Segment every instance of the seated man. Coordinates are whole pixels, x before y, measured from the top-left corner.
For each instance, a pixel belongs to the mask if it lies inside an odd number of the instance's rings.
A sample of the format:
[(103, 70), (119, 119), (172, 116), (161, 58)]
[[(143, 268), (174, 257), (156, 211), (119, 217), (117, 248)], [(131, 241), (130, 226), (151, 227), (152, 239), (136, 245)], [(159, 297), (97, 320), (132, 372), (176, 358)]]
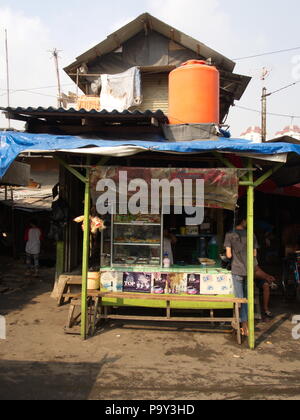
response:
[(270, 295), (270, 290), (272, 287), (272, 285), (275, 285), (276, 279), (272, 276), (266, 273), (257, 265), (256, 264), (255, 271), (255, 281), (256, 285), (259, 289), (263, 291), (263, 306), (262, 315), (263, 319), (264, 319), (268, 318), (272, 320), (273, 316), (269, 309)]

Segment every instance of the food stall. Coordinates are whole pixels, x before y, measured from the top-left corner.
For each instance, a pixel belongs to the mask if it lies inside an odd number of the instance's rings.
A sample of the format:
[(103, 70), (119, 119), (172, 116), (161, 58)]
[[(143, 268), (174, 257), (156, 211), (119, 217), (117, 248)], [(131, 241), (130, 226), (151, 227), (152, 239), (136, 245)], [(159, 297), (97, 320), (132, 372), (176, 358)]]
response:
[[(106, 304), (116, 306), (165, 307), (165, 301), (151, 300), (152, 295), (170, 295), (187, 296), (186, 301), (171, 301), (171, 309), (233, 309), (233, 304), (219, 302), (212, 305), (206, 302), (190, 302), (189, 296), (233, 296), (233, 289), (231, 273), (222, 267), (218, 251), (214, 250), (215, 259), (209, 258), (209, 245), (214, 237), (218, 240), (220, 253), (222, 249), (222, 231), (218, 232), (223, 209), (234, 210), (238, 197), (238, 174), (236, 169), (197, 169), (117, 167), (96, 167), (91, 170), (91, 196), (95, 208), (101, 197), (99, 183), (109, 179), (110, 196), (116, 198), (115, 211), (109, 211), (105, 221), (106, 229), (102, 232), (101, 245), (101, 260), (100, 277), (101, 291), (108, 292), (143, 294), (146, 298), (128, 299), (104, 299)], [(200, 224), (181, 226), (184, 219), (184, 210), (180, 215), (179, 198), (184, 205), (184, 188), (174, 194), (170, 200), (170, 206), (165, 206), (164, 191), (160, 190), (159, 195), (153, 200), (154, 191), (150, 188), (153, 179), (158, 180), (178, 181), (182, 182), (187, 179), (195, 181), (202, 180), (204, 195), (202, 203), (203, 216)], [(139, 194), (139, 186), (137, 180), (142, 180), (149, 188), (147, 192), (148, 196), (140, 200), (140, 213), (132, 214), (118, 214), (121, 202), (124, 206), (126, 193), (126, 200), (134, 199), (134, 194)], [(165, 227), (171, 228), (177, 243), (173, 247), (175, 257), (173, 265), (165, 264)], [(194, 251), (194, 258), (184, 258), (181, 250), (189, 240)], [(196, 204), (196, 190), (195, 185), (191, 190), (189, 197), (185, 197), (191, 203)], [(120, 174), (126, 173), (127, 187), (133, 183), (135, 188), (124, 188), (120, 181)], [(156, 214), (151, 214), (150, 202), (160, 202), (155, 209)], [(215, 221), (207, 215), (215, 214)], [(108, 207), (113, 205), (108, 203)]]

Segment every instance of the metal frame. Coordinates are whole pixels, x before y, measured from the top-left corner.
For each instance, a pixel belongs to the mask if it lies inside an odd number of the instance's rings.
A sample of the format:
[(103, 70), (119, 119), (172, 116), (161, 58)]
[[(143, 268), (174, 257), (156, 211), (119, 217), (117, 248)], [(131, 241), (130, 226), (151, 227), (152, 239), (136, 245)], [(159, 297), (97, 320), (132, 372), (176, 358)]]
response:
[[(285, 164), (279, 163), (256, 181), (254, 183), (253, 174), (253, 159), (249, 157), (248, 164), (248, 175), (242, 176), (239, 185), (247, 187), (247, 262), (248, 300), (249, 334), (249, 345), (250, 349), (255, 349), (255, 343), (254, 306), (254, 261), (253, 257), (254, 241), (254, 203), (255, 189), (268, 179), (272, 175), (280, 169)], [(81, 311), (82, 315), (81, 330), (81, 336), (84, 340), (87, 338), (88, 298), (87, 284), (88, 274), (89, 252), (90, 243), (89, 239), (90, 233), (90, 225), (89, 221), (90, 213), (90, 162), (91, 156), (87, 156), (87, 165), (85, 177), (69, 165), (62, 159), (62, 158), (55, 156), (59, 163), (85, 184), (84, 213), (84, 226), (83, 253), (82, 276), (82, 294)], [(220, 152), (214, 152), (214, 154), (222, 163), (231, 168), (235, 168), (233, 164), (227, 160)], [(98, 162), (98, 166), (104, 164), (110, 158), (104, 157)]]
[(155, 226), (160, 227), (160, 244), (154, 244), (132, 243), (118, 243), (114, 242), (115, 226), (125, 225), (132, 226), (142, 226), (144, 225), (136, 223), (137, 224), (131, 223), (114, 223), (114, 215), (112, 215), (111, 230), (111, 265), (110, 263), (111, 268), (122, 266), (123, 267), (132, 267), (128, 264), (116, 264), (112, 261), (114, 261), (114, 247), (117, 245), (137, 246), (160, 247), (160, 264), (154, 267), (163, 268), (163, 256), (164, 252), (163, 247), (163, 238), (164, 224), (163, 226), (164, 221), (164, 217), (163, 211), (160, 215), (160, 220), (161, 220), (160, 224), (153, 223), (145, 224), (144, 226)]

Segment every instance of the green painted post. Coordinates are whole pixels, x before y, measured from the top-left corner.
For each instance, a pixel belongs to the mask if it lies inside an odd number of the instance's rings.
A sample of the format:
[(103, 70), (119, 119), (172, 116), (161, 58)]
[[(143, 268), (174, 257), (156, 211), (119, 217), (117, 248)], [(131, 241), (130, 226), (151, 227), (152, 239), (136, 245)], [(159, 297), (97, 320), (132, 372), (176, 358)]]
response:
[[(249, 171), (249, 181), (253, 184), (248, 186), (247, 199), (247, 270), (248, 292), (248, 314), (249, 336), (249, 345), (250, 349), (255, 349), (255, 328), (254, 305), (254, 257), (253, 253), (254, 247), (254, 196), (253, 173)], [(253, 168), (252, 167), (252, 158), (249, 162), (249, 167)]]
[(89, 259), (90, 233), (90, 220), (89, 222), (90, 214), (90, 169), (88, 168), (86, 173), (85, 188), (84, 211), (84, 227), (83, 250), (82, 273), (82, 293), (81, 316), (81, 336), (84, 341), (87, 337), (87, 285), (88, 281)]

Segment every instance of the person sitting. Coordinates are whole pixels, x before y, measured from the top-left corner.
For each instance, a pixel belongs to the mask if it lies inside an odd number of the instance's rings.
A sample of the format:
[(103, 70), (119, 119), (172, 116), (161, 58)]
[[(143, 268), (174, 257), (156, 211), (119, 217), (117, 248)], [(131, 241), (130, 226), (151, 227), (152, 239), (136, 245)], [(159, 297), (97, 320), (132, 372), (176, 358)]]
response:
[(263, 295), (263, 301), (262, 316), (263, 320), (268, 319), (268, 318), (272, 320), (273, 316), (269, 309), (270, 297), (271, 293), (270, 291), (272, 287), (275, 287), (276, 281), (275, 277), (272, 276), (263, 271), (259, 266), (260, 265), (256, 265), (255, 270), (255, 283), (259, 290), (262, 291)]

